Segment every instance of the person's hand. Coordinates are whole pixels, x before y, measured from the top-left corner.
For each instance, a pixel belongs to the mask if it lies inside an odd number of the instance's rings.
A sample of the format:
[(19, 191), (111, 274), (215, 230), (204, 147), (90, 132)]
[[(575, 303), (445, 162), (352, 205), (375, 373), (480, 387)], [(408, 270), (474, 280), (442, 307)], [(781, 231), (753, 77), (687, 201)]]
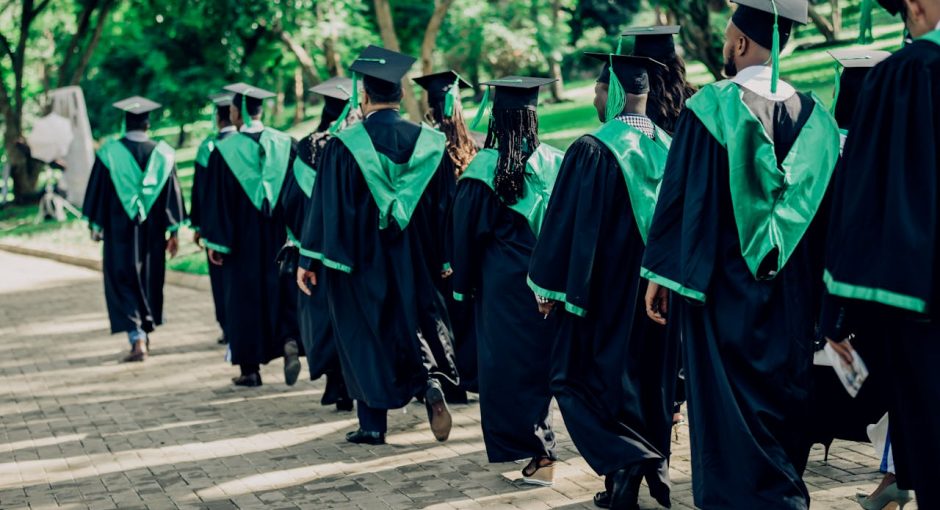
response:
[(170, 254), (170, 258), (174, 258), (178, 252), (179, 244), (178, 237), (175, 235), (170, 236), (166, 243), (166, 251)]
[(668, 289), (654, 282), (649, 282), (645, 298), (646, 309), (648, 317), (659, 325), (666, 325), (668, 312)]
[(194, 231), (193, 236), (193, 241), (197, 246), (200, 245), (201, 239), (201, 235), (198, 231)]
[(310, 286), (317, 286), (317, 280), (316, 273), (300, 267), (297, 268), (297, 284), (299, 289), (306, 295), (311, 296), (312, 292), (308, 284), (309, 281)]
[(441, 272), (441, 277), (442, 279), (446, 279), (450, 278), (453, 274), (454, 273), (453, 269), (449, 268)]
[(854, 349), (851, 344), (851, 335), (848, 339), (838, 342), (828, 338), (826, 340), (829, 345), (839, 356), (845, 364), (852, 365), (854, 359), (853, 352), (854, 354)]
[(556, 303), (555, 301), (546, 301), (544, 302), (539, 302), (538, 304), (539, 312), (545, 316), (549, 315), (553, 309)]
[(224, 262), (224, 258), (222, 254), (212, 249), (208, 249), (208, 257), (210, 261), (213, 265), (222, 266)]
[(90, 239), (94, 242), (99, 242), (103, 240), (103, 232), (99, 230), (92, 229), (91, 231), (90, 229)]

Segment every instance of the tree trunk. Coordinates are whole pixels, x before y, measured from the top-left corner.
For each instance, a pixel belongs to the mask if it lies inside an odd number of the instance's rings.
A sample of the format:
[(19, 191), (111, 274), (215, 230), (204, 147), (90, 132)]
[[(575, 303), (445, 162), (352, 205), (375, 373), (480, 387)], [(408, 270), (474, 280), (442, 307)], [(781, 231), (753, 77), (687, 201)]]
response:
[(830, 3), (832, 11), (832, 23), (835, 34), (837, 39), (842, 29), (843, 20), (842, 11), (841, 5), (839, 0), (830, 0)]
[(177, 143), (176, 147), (179, 148), (184, 146), (187, 139), (187, 134), (185, 130), (185, 124), (181, 122), (179, 129)]
[(276, 93), (275, 98), (275, 104), (272, 119), (272, 125), (281, 116), (284, 110), (285, 100), (285, 96), (283, 84), (283, 76), (278, 72), (275, 77), (275, 89)]
[(293, 125), (296, 125), (303, 121), (306, 115), (305, 109), (306, 105), (304, 92), (303, 71), (299, 68), (295, 68), (294, 79), (295, 111), (293, 121)]
[(104, 28), (111, 10), (114, 6), (114, 1), (105, 1), (102, 5), (99, 12), (97, 24), (94, 31), (91, 39), (83, 51), (79, 63), (72, 73), (71, 77), (67, 83), (60, 82), (60, 86), (71, 85), (77, 85), (81, 80), (95, 50), (100, 42)]
[[(376, 16), (383, 42), (386, 48), (398, 52), (400, 51), (400, 45), (394, 27), (394, 23), (389, 0), (374, 0), (374, 4), (376, 12)], [(404, 106), (410, 119), (415, 122), (420, 122), (422, 117), (422, 113), (410, 82), (408, 75), (406, 74), (402, 81), (403, 97)]]
[(836, 35), (834, 27), (824, 16), (820, 15), (816, 9), (811, 4), (809, 7), (809, 15), (814, 24), (823, 36), (827, 42), (832, 42), (836, 40)]
[(421, 47), (421, 60), (422, 74), (426, 75), (431, 74), (434, 70), (433, 65), (433, 53), (436, 47), (436, 40), (448, 10), (455, 0), (435, 0), (435, 7), (431, 17), (426, 27)]
[(311, 86), (319, 84), (321, 80), (313, 59), (303, 46), (292, 38), (292, 37), (279, 23), (272, 28), (281, 40), (293, 54), (297, 59), (306, 78)]
[(728, 5), (722, 1), (713, 5), (713, 0), (664, 0), (659, 3), (674, 16), (676, 23), (682, 25), (681, 37), (683, 46), (690, 55), (704, 64), (715, 79), (722, 80), (723, 64), (723, 58), (721, 50), (721, 43), (711, 31), (710, 19), (710, 11), (715, 8), (724, 9)]

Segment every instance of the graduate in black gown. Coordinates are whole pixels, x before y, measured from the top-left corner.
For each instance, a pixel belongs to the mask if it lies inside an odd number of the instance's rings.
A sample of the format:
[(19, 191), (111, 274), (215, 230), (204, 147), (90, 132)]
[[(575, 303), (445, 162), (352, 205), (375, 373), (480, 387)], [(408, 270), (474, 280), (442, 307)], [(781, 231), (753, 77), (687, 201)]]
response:
[(595, 472), (606, 477), (606, 490), (595, 497), (595, 504), (605, 508), (636, 509), (641, 478), (647, 477), (653, 496), (664, 505), (669, 505), (668, 458), (675, 379), (676, 348), (666, 340), (664, 329), (645, 317), (642, 299), (646, 284), (638, 275), (644, 245), (671, 139), (646, 116), (650, 68), (663, 65), (649, 58), (601, 53), (587, 56), (606, 62), (595, 88), (595, 106), (604, 125), (593, 133), (580, 138), (567, 150), (529, 270), (529, 284), (536, 294), (548, 302), (541, 307), (560, 320), (555, 341), (551, 387), (575, 446)]
[[(457, 180), (480, 149), (468, 129), (463, 113), (460, 92), (471, 86), (454, 71), (445, 71), (415, 78), (414, 81), (426, 90), (429, 107), (426, 122), (446, 135), (447, 153), (442, 163), (445, 169), (453, 175), (447, 191), (452, 198), (456, 192)], [(444, 380), (443, 385), (447, 402), (451, 404), (464, 404), (468, 402), (467, 392), (479, 393), (477, 353), (477, 344), (472, 303), (456, 301), (453, 296), (450, 262), (452, 258), (452, 223), (449, 219), (446, 223), (447, 259), (444, 270), (446, 276), (439, 281), (439, 288), (446, 301), (453, 331), (457, 367), (461, 382), (455, 386)], [(441, 210), (445, 218), (452, 218), (452, 210)], [(441, 205), (453, 204), (451, 199)]]
[(844, 339), (851, 330), (853, 315), (873, 319), (881, 333), (878, 355), (884, 358), (888, 377), (890, 432), (899, 488), (915, 490), (919, 508), (940, 508), (936, 461), (940, 456), (940, 383), (936, 374), (940, 351), (940, 331), (937, 298), (940, 287), (938, 260), (938, 197), (940, 193), (940, 111), (940, 0), (878, 0), (891, 14), (901, 14), (914, 41), (874, 68), (864, 82), (843, 153), (843, 171), (835, 178), (825, 280), (830, 295), (825, 307), (842, 313), (824, 313), (823, 331), (835, 349), (846, 357), (852, 356)]
[[(229, 341), (230, 362), (240, 367), (241, 375), (232, 379), (235, 385), (251, 387), (261, 386), (260, 365), (285, 355), (285, 378), (300, 372), (297, 356), (296, 292), (291, 292), (277, 280), (282, 277), (275, 261), (278, 252), (287, 239), (285, 220), (277, 205), (286, 178), (290, 177), (295, 153), (294, 142), (288, 135), (264, 126), (260, 120), (264, 99), (273, 97), (273, 93), (240, 83), (224, 87), (234, 94), (229, 116), (240, 131), (219, 142), (210, 156), (201, 216), (201, 237), (209, 251), (210, 261), (223, 268), (225, 313), (224, 330)], [(292, 343), (295, 351), (288, 353), (287, 349)]]
[[(740, 0), (725, 34), (725, 74), (731, 78), (702, 88), (686, 105), (673, 140), (642, 266), (642, 275), (651, 280), (647, 293), (647, 313), (659, 323), (676, 321), (681, 327), (690, 423), (694, 503), (701, 508), (770, 509), (807, 509), (810, 497), (802, 478), (805, 458), (802, 445), (811, 380), (812, 353), (821, 294), (822, 261), (827, 217), (826, 192), (839, 156), (839, 135), (836, 123), (819, 99), (798, 92), (777, 77), (779, 49), (787, 42), (793, 23), (808, 21), (807, 0)], [(669, 309), (666, 288), (680, 295)]]
[[(452, 336), (445, 303), (438, 287), (445, 261), (443, 201), (449, 200), (446, 181), (453, 178), (444, 170), (445, 136), (438, 131), (406, 121), (399, 113), (402, 90), (401, 80), (416, 59), (375, 46), (367, 47), (350, 67), (355, 81), (363, 80), (362, 121), (337, 132), (324, 148), (301, 239), (304, 252), (296, 278), (302, 290), (318, 283), (317, 272), (326, 280), (329, 307), (344, 378), (351, 396), (355, 399), (360, 427), (345, 437), (351, 443), (384, 444), (388, 410), (403, 407), (416, 396), (423, 396), (434, 438), (442, 442), (449, 437), (452, 421), (438, 377), (457, 382)], [(354, 96), (350, 104), (357, 107), (359, 100)]]
[(482, 84), (494, 87), (495, 95), (485, 148), (478, 153), (459, 181), (454, 206), (453, 293), (458, 301), (473, 301), (478, 348), (481, 422), (488, 460), (492, 462), (508, 462), (523, 459), (532, 459), (522, 472), (524, 484), (552, 485), (555, 459), (555, 441), (550, 411), (552, 395), (549, 388), (551, 352), (547, 344), (557, 326), (556, 318), (547, 319), (541, 314), (526, 281), (530, 259), (563, 156), (561, 151), (538, 140), (537, 106), (540, 87), (552, 83), (552, 79), (511, 76)]
[(307, 209), (316, 179), (316, 171), (325, 145), (332, 137), (331, 128), (337, 130), (360, 119), (358, 111), (350, 111), (344, 116), (351, 96), (352, 80), (344, 77), (335, 77), (309, 89), (311, 93), (321, 96), (325, 102), (317, 129), (297, 143), (297, 156), (293, 165), (293, 174), (286, 181), (280, 199), (288, 230), (288, 243), (279, 255), (281, 266), (293, 276), (286, 284), (290, 286), (289, 290), (297, 293), (298, 306), (297, 310), (300, 338), (307, 358), (311, 381), (326, 376), (326, 386), (321, 399), (321, 405), (335, 405), (338, 411), (352, 411), (353, 405), (343, 379), (335, 343), (324, 282), (310, 289), (310, 296), (298, 289), (294, 278), (301, 253), (298, 238), (302, 231)]
[[(209, 135), (203, 140), (198, 148), (194, 164), (194, 174), (191, 194), (190, 217), (190, 226), (194, 232), (194, 241), (197, 245), (201, 244), (201, 211), (204, 200), (203, 195), (205, 193), (208, 162), (216, 143), (236, 132), (236, 128), (231, 122), (229, 114), (233, 94), (225, 93), (211, 96), (214, 106), (214, 119), (217, 131)], [(209, 263), (208, 268), (216, 319), (221, 329), (224, 323), (224, 299), (222, 270), (221, 266)], [(218, 340), (219, 345), (227, 342), (223, 331)]]
[(90, 176), (83, 206), (83, 215), (89, 223), (93, 241), (103, 241), (103, 267), (105, 294), (112, 334), (127, 333), (131, 348), (124, 361), (130, 362), (142, 361), (147, 357), (149, 345), (148, 335), (163, 322), (163, 291), (165, 276), (165, 251), (175, 257), (178, 247), (177, 232), (186, 219), (185, 208), (176, 172), (175, 153), (165, 142), (151, 142), (146, 132), (150, 128), (149, 113), (161, 106), (149, 99), (134, 96), (112, 105), (124, 112), (125, 134), (119, 139), (105, 142), (99, 150)]

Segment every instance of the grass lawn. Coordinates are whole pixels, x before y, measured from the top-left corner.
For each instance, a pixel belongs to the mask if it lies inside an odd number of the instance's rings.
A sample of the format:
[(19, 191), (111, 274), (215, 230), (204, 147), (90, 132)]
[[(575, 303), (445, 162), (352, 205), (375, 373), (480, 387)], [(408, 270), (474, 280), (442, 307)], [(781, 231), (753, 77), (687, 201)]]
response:
[[(816, 94), (827, 104), (831, 103), (835, 77), (835, 63), (825, 51), (832, 49), (854, 46), (858, 15), (857, 9), (847, 9), (844, 13), (843, 43), (824, 49), (815, 48), (825, 41), (812, 24), (801, 28), (796, 37), (781, 60), (781, 76), (799, 90)], [(566, 84), (566, 101), (553, 104), (545, 104), (539, 107), (541, 140), (563, 150), (578, 137), (595, 129), (599, 124), (593, 105), (593, 80), (570, 82)], [(33, 224), (37, 206), (10, 206), (0, 210), (0, 239), (10, 242), (47, 244), (56, 249), (74, 249), (86, 252), (98, 250), (84, 235), (84, 227), (77, 219), (62, 224), (51, 222)], [(177, 149), (177, 162), (180, 180), (188, 204), (193, 175), (193, 162), (198, 144), (210, 129), (208, 120), (189, 125), (189, 140), (187, 146)], [(875, 41), (864, 48), (894, 51), (900, 47), (903, 26), (880, 8), (874, 10)], [(183, 241), (179, 256), (167, 264), (172, 269), (199, 274), (207, 274), (205, 255), (191, 241), (191, 232), (185, 229), (180, 233)], [(699, 85), (713, 82), (713, 78), (702, 63), (690, 62), (688, 68), (689, 81)], [(316, 120), (312, 119), (294, 126), (274, 124), (298, 139), (314, 130)], [(154, 130), (153, 137), (174, 143), (178, 132), (177, 126), (167, 126)], [(465, 103), (466, 117), (472, 119), (477, 107)], [(817, 6), (824, 16), (828, 5)], [(281, 118), (290, 118), (290, 112), (284, 112)], [(76, 242), (85, 245), (72, 247)]]

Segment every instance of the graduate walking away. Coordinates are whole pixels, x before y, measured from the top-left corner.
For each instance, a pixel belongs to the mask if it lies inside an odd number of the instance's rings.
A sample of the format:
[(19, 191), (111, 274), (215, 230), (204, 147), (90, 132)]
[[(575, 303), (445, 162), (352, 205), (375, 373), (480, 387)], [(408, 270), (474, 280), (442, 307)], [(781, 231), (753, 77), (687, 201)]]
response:
[(646, 283), (639, 278), (640, 262), (671, 138), (646, 116), (650, 69), (663, 66), (654, 60), (642, 57), (588, 53), (606, 64), (595, 88), (595, 105), (603, 127), (577, 140), (566, 154), (530, 266), (529, 285), (544, 302), (542, 310), (560, 318), (553, 354), (552, 389), (573, 442), (593, 470), (604, 477), (607, 490), (596, 495), (595, 504), (603, 508), (636, 509), (641, 479), (646, 475), (652, 495), (664, 506), (669, 506), (668, 459), (676, 365), (675, 346), (667, 341), (663, 330), (644, 315), (642, 298)]
[(550, 417), (551, 393), (549, 389), (551, 353), (549, 341), (556, 327), (556, 320), (545, 320), (526, 284), (529, 263), (563, 156), (562, 151), (539, 141), (536, 109), (540, 87), (555, 81), (550, 79), (512, 76), (482, 84), (496, 89), (485, 149), (477, 154), (458, 183), (454, 207), (453, 292), (458, 301), (473, 300), (478, 340), (479, 378), (481, 423), (489, 462), (507, 462), (522, 459), (532, 459), (522, 472), (524, 482), (539, 485), (552, 485), (555, 457), (555, 439)]
[(346, 115), (352, 88), (352, 79), (335, 77), (309, 89), (311, 93), (321, 96), (324, 102), (319, 123), (315, 131), (297, 143), (297, 157), (294, 162), (292, 175), (285, 181), (280, 200), (288, 230), (289, 241), (279, 256), (282, 271), (289, 271), (291, 275), (289, 282), (281, 282), (290, 286), (287, 290), (298, 293), (298, 323), (301, 340), (307, 359), (311, 381), (326, 376), (326, 384), (320, 405), (335, 405), (338, 411), (352, 411), (353, 405), (343, 378), (335, 343), (332, 323), (330, 317), (325, 282), (320, 279), (320, 285), (310, 288), (308, 295), (297, 288), (295, 277), (301, 252), (299, 238), (302, 231), (317, 173), (315, 169), (319, 166), (324, 146), (333, 137), (332, 132), (361, 119), (357, 108)]
[[(457, 180), (463, 173), (479, 149), (464, 120), (460, 92), (471, 87), (455, 71), (447, 71), (415, 78), (414, 81), (427, 91), (429, 110), (426, 121), (446, 136), (446, 155), (441, 164), (454, 177), (447, 181), (447, 192), (452, 200), (441, 201), (442, 207), (453, 203)], [(460, 384), (455, 386), (446, 381), (442, 382), (447, 402), (464, 404), (468, 402), (467, 392), (479, 393), (477, 354), (477, 344), (472, 303), (454, 300), (451, 275), (452, 245), (452, 221), (445, 221), (446, 261), (442, 273), (444, 277), (439, 282), (439, 288), (446, 301), (454, 335), (455, 352), (458, 371), (460, 375)], [(452, 210), (441, 210), (440, 214), (447, 218), (452, 218)]]
[[(442, 164), (446, 148), (444, 135), (432, 129), (403, 120), (398, 112), (402, 95), (401, 80), (416, 59), (375, 46), (367, 47), (350, 67), (356, 81), (362, 78), (364, 120), (338, 132), (325, 146), (301, 239), (304, 252), (297, 275), (298, 284), (302, 289), (318, 282), (317, 273), (323, 268), (335, 337), (344, 376), (351, 396), (355, 399), (360, 427), (345, 437), (353, 443), (383, 444), (387, 427), (387, 410), (403, 407), (416, 396), (423, 396), (434, 437), (442, 442), (449, 437), (452, 422), (438, 377), (457, 382), (452, 336), (445, 303), (437, 287), (444, 261), (445, 204), (447, 176)], [(358, 98), (354, 96), (350, 107), (358, 106)]]
[(938, 199), (940, 195), (940, 110), (940, 0), (878, 0), (892, 14), (900, 14), (914, 41), (871, 70), (862, 88), (844, 150), (842, 169), (833, 186), (832, 214), (825, 277), (829, 295), (825, 308), (839, 311), (824, 314), (824, 332), (835, 349), (849, 360), (853, 355), (845, 338), (853, 332), (851, 317), (865, 317), (880, 331), (875, 356), (884, 359), (887, 376), (890, 431), (898, 488), (915, 490), (919, 509), (940, 508), (936, 461), (940, 454), (940, 386), (936, 373), (940, 353), (938, 241)]
[(260, 120), (264, 100), (275, 95), (259, 88), (240, 83), (224, 87), (234, 94), (229, 116), (240, 131), (218, 142), (210, 156), (201, 216), (201, 235), (212, 263), (223, 267), (225, 320), (224, 330), (229, 341), (230, 362), (240, 366), (241, 375), (232, 379), (235, 385), (252, 387), (261, 386), (260, 365), (285, 355), (285, 379), (295, 381), (301, 367), (297, 355), (296, 294), (277, 282), (281, 276), (275, 263), (277, 254), (286, 241), (286, 227), (283, 216), (276, 208), (286, 176), (291, 170), (295, 156), (292, 139), (288, 135), (264, 126)]
[[(804, 458), (801, 447), (809, 389), (813, 342), (820, 298), (826, 214), (825, 195), (839, 155), (839, 135), (836, 123), (819, 99), (799, 93), (778, 78), (778, 51), (788, 40), (794, 22), (807, 22), (807, 0), (737, 0), (738, 6), (726, 30), (724, 47), (726, 80), (705, 87), (687, 102), (674, 136), (644, 257), (642, 275), (651, 280), (647, 294), (647, 312), (657, 322), (676, 321), (681, 327), (689, 404), (694, 502), (699, 507), (711, 509), (807, 509), (810, 497), (802, 478)], [(669, 310), (665, 288), (680, 294)]]
[(125, 134), (119, 139), (105, 142), (99, 150), (89, 179), (83, 207), (83, 215), (89, 223), (93, 240), (103, 242), (103, 269), (106, 301), (112, 334), (126, 332), (131, 346), (130, 352), (123, 360), (128, 362), (143, 361), (148, 355), (150, 333), (163, 322), (163, 291), (165, 275), (165, 251), (175, 257), (178, 247), (177, 232), (185, 219), (185, 210), (175, 165), (175, 152), (166, 143), (150, 141), (146, 131), (150, 128), (149, 113), (162, 106), (144, 97), (131, 97), (112, 105), (124, 112)]
[[(206, 137), (199, 146), (194, 163), (194, 173), (191, 193), (190, 226), (194, 231), (194, 242), (201, 246), (201, 217), (206, 185), (209, 158), (217, 143), (231, 135), (236, 134), (236, 128), (230, 121), (230, 109), (233, 95), (229, 93), (211, 95), (215, 108), (214, 119), (218, 131)], [(221, 329), (224, 324), (224, 308), (223, 271), (222, 267), (211, 263), (208, 264), (210, 282), (215, 312), (215, 317)], [(227, 343), (223, 330), (217, 342), (221, 344)], [(208, 248), (206, 252), (208, 258)]]

